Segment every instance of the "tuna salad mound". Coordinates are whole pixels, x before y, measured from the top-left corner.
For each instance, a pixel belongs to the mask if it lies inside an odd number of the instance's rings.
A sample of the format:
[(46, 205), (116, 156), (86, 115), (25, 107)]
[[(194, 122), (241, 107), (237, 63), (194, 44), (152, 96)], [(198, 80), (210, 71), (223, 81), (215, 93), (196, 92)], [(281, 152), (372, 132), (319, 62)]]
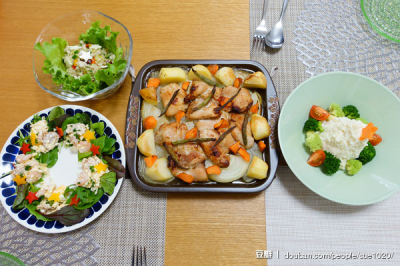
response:
[(360, 171), (363, 165), (369, 162), (375, 157), (376, 153), (375, 146), (379, 144), (382, 140), (381, 136), (375, 133), (378, 129), (374, 124), (361, 118), (357, 108), (352, 105), (348, 105), (341, 108), (338, 104), (332, 103), (328, 111), (318, 106), (312, 106), (310, 113), (310, 117), (305, 123), (303, 129), (306, 134), (305, 144), (312, 153), (307, 162), (310, 165), (315, 167), (322, 166), (323, 172), (329, 175), (336, 173), (339, 169), (346, 171), (347, 174), (353, 175)]

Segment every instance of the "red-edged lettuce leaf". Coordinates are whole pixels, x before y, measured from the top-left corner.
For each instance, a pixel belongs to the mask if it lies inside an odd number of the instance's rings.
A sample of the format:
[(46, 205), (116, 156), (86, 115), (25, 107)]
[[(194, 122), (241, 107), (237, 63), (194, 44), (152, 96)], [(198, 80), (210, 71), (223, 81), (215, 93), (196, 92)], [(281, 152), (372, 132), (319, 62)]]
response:
[(107, 161), (110, 171), (114, 172), (116, 175), (118, 179), (123, 178), (125, 175), (126, 171), (124, 167), (119, 161), (108, 156), (104, 156), (103, 158)]
[(60, 222), (64, 225), (69, 226), (79, 223), (85, 219), (90, 213), (89, 209), (79, 210), (75, 208), (72, 206), (65, 206), (59, 210), (47, 215), (42, 214), (45, 218), (56, 220)]

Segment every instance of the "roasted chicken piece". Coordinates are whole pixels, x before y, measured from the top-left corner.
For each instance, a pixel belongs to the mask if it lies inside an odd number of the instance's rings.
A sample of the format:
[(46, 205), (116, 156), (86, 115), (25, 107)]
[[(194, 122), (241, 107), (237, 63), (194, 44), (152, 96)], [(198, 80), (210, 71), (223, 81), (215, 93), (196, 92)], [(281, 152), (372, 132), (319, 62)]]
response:
[(165, 123), (159, 127), (159, 131), (156, 133), (155, 140), (157, 144), (162, 145), (172, 152), (170, 156), (169, 161), (171, 161), (173, 156), (179, 163), (174, 162), (169, 164), (172, 174), (176, 176), (182, 172), (188, 173), (194, 177), (195, 181), (207, 181), (207, 175), (204, 166), (204, 162), (206, 158), (205, 154), (197, 143), (188, 143), (177, 145), (172, 145), (172, 142), (183, 139), (188, 131), (186, 124), (179, 124), (174, 122), (169, 124)]
[[(239, 93), (232, 101), (232, 105), (231, 110), (234, 112), (238, 113), (242, 113), (249, 109), (253, 104), (253, 101), (251, 97), (250, 93), (247, 89), (243, 88), (242, 87)], [(240, 89), (233, 86), (227, 86), (229, 87), (225, 87), (222, 91), (222, 97), (228, 98), (229, 99), (235, 95), (238, 91)], [(229, 110), (231, 108), (228, 108), (228, 112)]]
[(175, 91), (179, 89), (179, 92), (171, 104), (168, 108), (166, 112), (166, 116), (172, 116), (176, 115), (179, 111), (181, 111), (185, 112), (188, 106), (184, 101), (185, 96), (186, 98), (186, 94), (185, 90), (181, 89), (179, 85), (175, 83), (172, 83), (168, 85), (161, 88), (160, 92), (160, 96), (161, 96), (164, 108), (167, 106)]
[(213, 96), (207, 105), (198, 110), (194, 110), (199, 106), (208, 98), (211, 96), (214, 87), (207, 84), (201, 81), (193, 81), (192, 85), (189, 91), (189, 95), (186, 96), (185, 100), (189, 105), (186, 115), (187, 118), (193, 120), (212, 118), (220, 117), (220, 111), (216, 109), (220, 105), (218, 101), (221, 95), (221, 88), (216, 87), (215, 92)]
[(239, 114), (231, 113), (231, 125), (236, 125), (236, 128), (231, 132), (233, 137), (236, 141), (240, 141), (240, 144), (246, 148), (247, 149), (249, 149), (253, 147), (254, 143), (254, 138), (252, 137), (250, 125), (250, 121), (248, 121), (246, 129), (247, 133), (247, 145), (244, 145), (242, 133), (242, 127), (245, 116), (244, 114)]
[[(229, 152), (229, 147), (235, 143), (235, 142), (231, 134), (228, 134), (217, 146), (213, 147), (216, 141), (204, 142), (200, 143), (200, 145), (209, 159), (215, 164), (222, 168), (228, 167), (230, 163), (230, 158), (228, 154)], [(200, 138), (215, 138), (216, 140), (229, 128), (223, 128), (218, 131), (214, 129), (215, 122), (217, 124), (219, 119), (213, 119), (211, 120), (201, 120), (196, 123), (196, 127), (200, 130), (199, 131)], [(230, 120), (228, 116), (230, 115), (224, 111), (222, 116), (223, 116)]]
[(218, 123), (221, 119), (225, 119), (226, 120), (230, 123), (231, 119), (231, 117), (229, 113), (224, 110), (222, 111), (221, 112), (221, 116), (217, 118), (213, 119), (200, 120), (196, 123), (196, 127), (200, 130), (207, 129), (214, 129), (214, 125)]

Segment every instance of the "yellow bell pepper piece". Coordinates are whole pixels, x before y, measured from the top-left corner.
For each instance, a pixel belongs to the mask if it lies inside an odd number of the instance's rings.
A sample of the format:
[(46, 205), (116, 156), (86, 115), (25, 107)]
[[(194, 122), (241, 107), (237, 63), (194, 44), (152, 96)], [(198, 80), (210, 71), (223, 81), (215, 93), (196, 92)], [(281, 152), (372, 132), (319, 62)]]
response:
[(35, 133), (33, 132), (32, 131), (30, 135), (31, 145), (36, 145), (39, 143), (36, 143), (37, 139), (37, 137)]
[(83, 134), (83, 136), (86, 140), (90, 142), (91, 140), (96, 139), (95, 136), (95, 132), (89, 130), (85, 130), (87, 131)]
[(17, 184), (17, 186), (22, 185), (27, 183), (26, 181), (26, 177), (22, 176), (22, 178), (20, 175), (16, 175), (13, 179), (13, 182), (14, 180)]
[(49, 201), (53, 201), (56, 202), (60, 201), (60, 193), (53, 193), (48, 199)]
[(100, 172), (101, 174), (101, 172), (106, 170), (107, 169), (107, 165), (101, 162), (100, 164), (94, 166), (99, 174)]

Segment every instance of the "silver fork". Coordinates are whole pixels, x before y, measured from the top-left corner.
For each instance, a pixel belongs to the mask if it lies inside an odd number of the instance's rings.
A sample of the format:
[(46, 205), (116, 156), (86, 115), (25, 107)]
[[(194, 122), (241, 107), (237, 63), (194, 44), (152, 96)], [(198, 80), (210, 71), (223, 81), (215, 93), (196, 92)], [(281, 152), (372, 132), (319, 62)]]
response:
[(265, 20), (266, 16), (266, 12), (268, 3), (268, 0), (264, 0), (263, 12), (263, 16), (261, 21), (257, 28), (256, 27), (255, 33), (253, 38), (255, 43), (257, 44), (261, 44), (263, 47), (265, 37), (268, 31), (266, 26), (266, 22)]
[(144, 248), (137, 246), (136, 249), (136, 257), (135, 254), (135, 245), (133, 248), (132, 262), (132, 266), (147, 266), (146, 251), (145, 247), (142, 247)]

